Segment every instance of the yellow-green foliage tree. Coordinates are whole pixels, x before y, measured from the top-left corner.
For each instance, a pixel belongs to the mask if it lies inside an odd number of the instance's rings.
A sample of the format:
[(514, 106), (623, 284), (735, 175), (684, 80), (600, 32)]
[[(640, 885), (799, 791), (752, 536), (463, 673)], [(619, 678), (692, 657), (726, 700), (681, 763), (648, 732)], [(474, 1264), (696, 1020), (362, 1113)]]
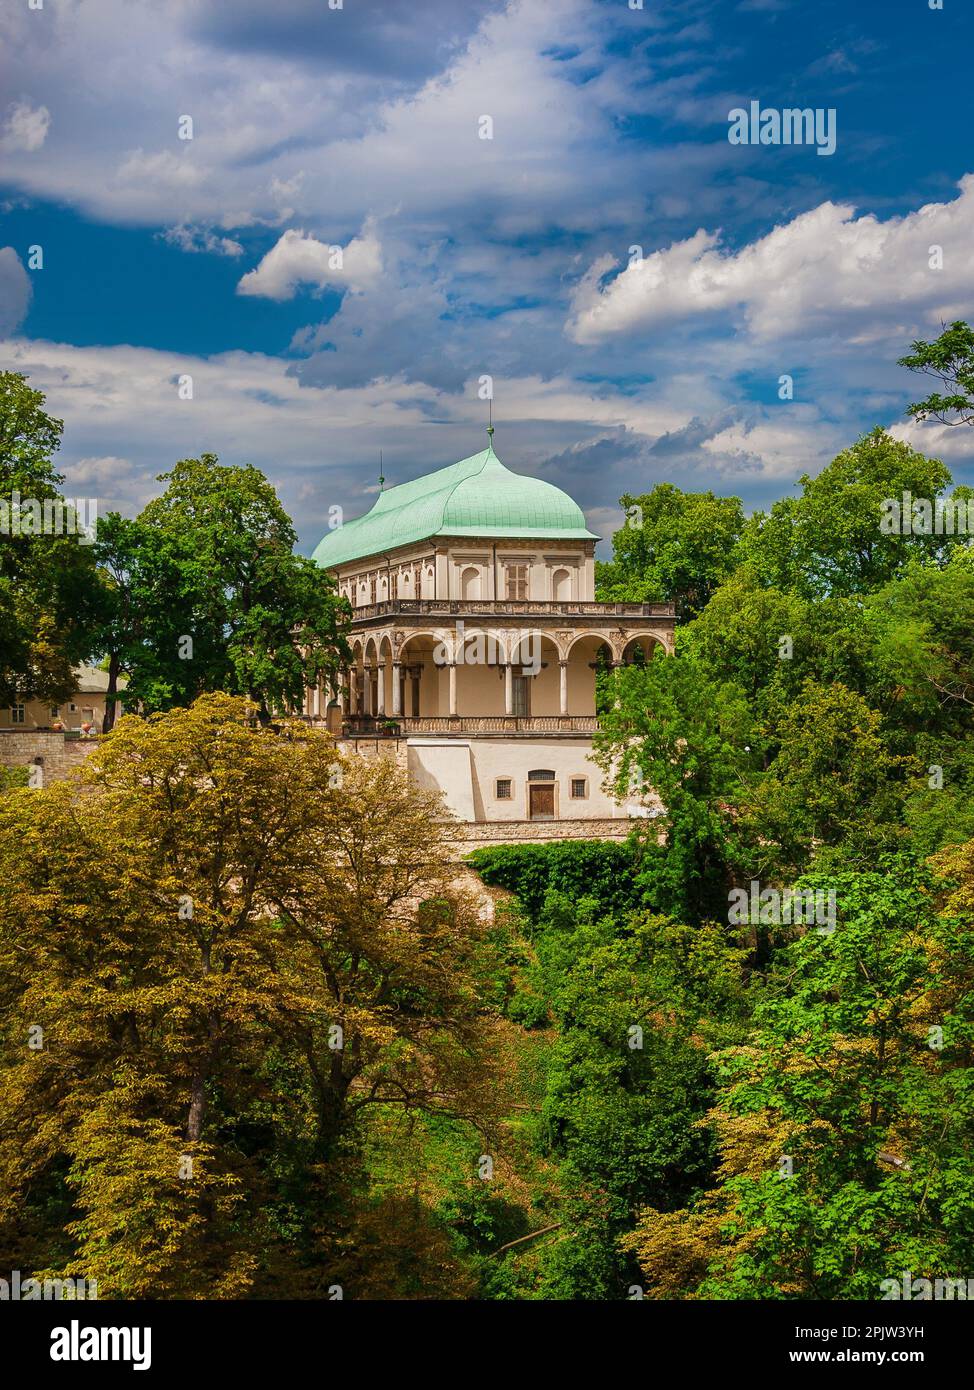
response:
[(488, 1019), (478, 993), (483, 932), (472, 905), (454, 888), (435, 797), (413, 790), (392, 760), (340, 756), (330, 738), (295, 722), (262, 729), (245, 702), (214, 694), (148, 721), (126, 716), (75, 782), (13, 793), (0, 801), (0, 1241), (6, 1262), (97, 1279), (103, 1297), (236, 1297), (268, 1289), (314, 1295), (355, 1274), (355, 1220), (335, 1209), (363, 1193), (355, 1162), (356, 1132), (371, 1106), (458, 1115), (481, 1124), (493, 1109)]

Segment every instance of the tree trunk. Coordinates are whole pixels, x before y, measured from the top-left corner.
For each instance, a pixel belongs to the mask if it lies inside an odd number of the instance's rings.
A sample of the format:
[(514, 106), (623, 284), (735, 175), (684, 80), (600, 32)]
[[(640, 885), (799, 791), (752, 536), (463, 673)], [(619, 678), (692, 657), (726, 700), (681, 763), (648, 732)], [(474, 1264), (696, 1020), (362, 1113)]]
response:
[(189, 1143), (197, 1143), (201, 1138), (205, 1105), (204, 1077), (202, 1072), (197, 1072), (192, 1079), (190, 1108), (187, 1125), (187, 1139)]
[(102, 729), (103, 734), (109, 733), (112, 729), (116, 720), (116, 704), (120, 658), (118, 652), (112, 652), (110, 657), (108, 673), (108, 685), (106, 693), (105, 710)]

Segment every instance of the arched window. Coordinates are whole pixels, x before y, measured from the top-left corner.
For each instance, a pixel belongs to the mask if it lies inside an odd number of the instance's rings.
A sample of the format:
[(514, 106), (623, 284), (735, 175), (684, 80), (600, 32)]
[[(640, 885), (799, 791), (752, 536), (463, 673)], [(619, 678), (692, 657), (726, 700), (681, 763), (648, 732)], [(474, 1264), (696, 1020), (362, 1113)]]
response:
[(461, 598), (466, 599), (476, 599), (480, 597), (480, 572), (475, 566), (468, 566), (462, 571), (460, 580)]
[(554, 601), (568, 601), (571, 597), (571, 576), (569, 570), (561, 568), (554, 571), (552, 575), (552, 596)]

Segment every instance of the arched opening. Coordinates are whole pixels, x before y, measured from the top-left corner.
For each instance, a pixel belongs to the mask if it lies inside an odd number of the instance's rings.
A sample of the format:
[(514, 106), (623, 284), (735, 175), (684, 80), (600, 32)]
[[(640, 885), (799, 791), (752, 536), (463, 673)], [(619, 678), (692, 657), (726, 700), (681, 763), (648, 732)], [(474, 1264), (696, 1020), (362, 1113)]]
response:
[(648, 634), (643, 634), (632, 638), (626, 645), (623, 651), (622, 660), (622, 665), (644, 665), (652, 660), (656, 651), (661, 645), (656, 638)]
[(561, 568), (555, 570), (552, 575), (552, 597), (554, 601), (561, 602), (568, 601), (571, 597), (571, 575), (569, 570)]
[(462, 598), (466, 600), (477, 599), (481, 597), (481, 581), (479, 569), (473, 566), (468, 566), (461, 572), (460, 589)]
[[(448, 693), (445, 687), (447, 671), (435, 658), (441, 644), (433, 635), (421, 634), (410, 637), (403, 645), (399, 652), (400, 707), (403, 717), (412, 718), (435, 716), (447, 710)], [(440, 687), (442, 681), (444, 685), (442, 706), (440, 702)]]
[(352, 643), (352, 659), (348, 672), (348, 712), (350, 716), (361, 715), (364, 711), (365, 688), (364, 683), (363, 656), (363, 647), (360, 642)]
[(511, 649), (509, 713), (517, 717), (550, 716), (564, 713), (561, 687), (563, 683), (558, 648), (552, 639), (539, 631), (529, 631), (521, 635)]
[(567, 686), (568, 712), (573, 715), (595, 715), (598, 711), (599, 692), (605, 687), (607, 675), (611, 671), (613, 656), (608, 644), (602, 637), (592, 634), (576, 639), (569, 651), (567, 670)]
[(374, 641), (370, 639), (366, 642), (364, 652), (365, 674), (365, 705), (362, 713), (372, 716), (377, 715), (379, 704), (379, 688), (378, 684), (380, 672), (377, 649)]

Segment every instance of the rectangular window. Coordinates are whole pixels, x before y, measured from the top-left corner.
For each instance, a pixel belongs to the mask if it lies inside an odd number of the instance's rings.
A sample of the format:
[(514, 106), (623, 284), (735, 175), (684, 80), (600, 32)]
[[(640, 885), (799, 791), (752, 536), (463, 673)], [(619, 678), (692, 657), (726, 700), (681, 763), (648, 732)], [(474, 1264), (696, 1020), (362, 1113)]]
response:
[(587, 779), (583, 777), (571, 778), (571, 789), (570, 794), (572, 799), (583, 799), (587, 798)]
[(512, 564), (506, 566), (506, 598), (510, 600), (526, 600), (528, 596), (528, 566), (524, 564)]
[(515, 675), (512, 679), (512, 695), (513, 701), (512, 712), (515, 717), (525, 718), (530, 716), (530, 678), (522, 675)]
[(496, 799), (501, 800), (508, 800), (512, 798), (512, 779), (508, 778), (498, 778), (496, 781)]
[(50, 711), (51, 717), (56, 719), (60, 717), (60, 706), (51, 706)]
[(23, 724), (25, 721), (25, 704), (15, 704), (10, 707), (11, 724)]
[(390, 576), (389, 587), (389, 598), (394, 600), (398, 598), (398, 571), (393, 571)]

